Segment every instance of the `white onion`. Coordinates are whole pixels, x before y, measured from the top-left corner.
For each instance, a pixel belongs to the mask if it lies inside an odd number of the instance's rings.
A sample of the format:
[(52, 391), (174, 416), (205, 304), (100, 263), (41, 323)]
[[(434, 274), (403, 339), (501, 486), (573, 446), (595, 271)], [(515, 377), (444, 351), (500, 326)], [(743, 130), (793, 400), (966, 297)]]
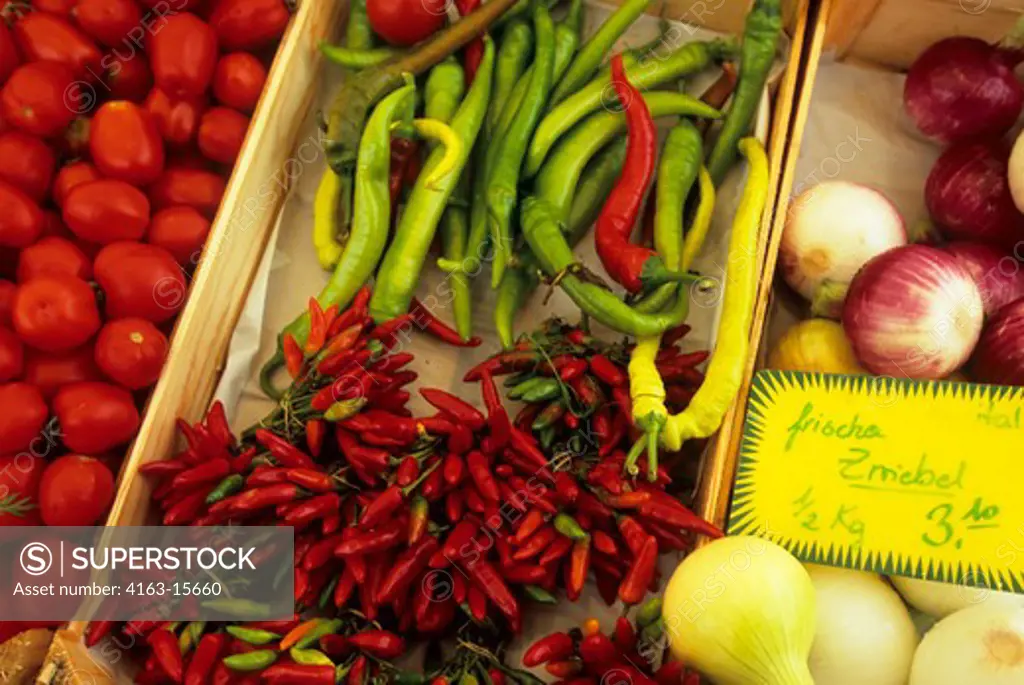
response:
[(1008, 605), (1024, 605), (1024, 596), (962, 585), (923, 580), (893, 575), (890, 579), (900, 594), (912, 607), (925, 614), (940, 619), (963, 609), (981, 604)]
[(982, 604), (952, 614), (935, 625), (925, 636), (914, 657), (909, 685), (1021, 685), (1024, 681), (1024, 607)]
[(828, 181), (815, 186), (802, 193), (791, 204), (781, 243), (779, 263), (785, 281), (806, 299), (811, 300), (822, 283), (848, 284), (864, 263), (891, 248), (906, 244), (907, 236), (903, 220), (891, 202), (879, 192), (862, 185), (841, 181)]
[(808, 565), (807, 569), (815, 588), (817, 603), (817, 629), (808, 664), (816, 685), (905, 685), (918, 641), (918, 634), (906, 607), (896, 592), (878, 575), (832, 567)]

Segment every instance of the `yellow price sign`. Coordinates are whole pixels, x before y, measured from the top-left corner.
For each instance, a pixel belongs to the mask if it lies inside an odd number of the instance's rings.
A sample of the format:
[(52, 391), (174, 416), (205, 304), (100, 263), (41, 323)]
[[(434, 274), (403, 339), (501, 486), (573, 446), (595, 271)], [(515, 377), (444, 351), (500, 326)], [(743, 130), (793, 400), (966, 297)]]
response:
[(770, 538), (804, 561), (1024, 593), (1024, 388), (798, 372), (762, 371), (755, 376), (751, 389), (728, 528), (730, 534), (757, 534)]

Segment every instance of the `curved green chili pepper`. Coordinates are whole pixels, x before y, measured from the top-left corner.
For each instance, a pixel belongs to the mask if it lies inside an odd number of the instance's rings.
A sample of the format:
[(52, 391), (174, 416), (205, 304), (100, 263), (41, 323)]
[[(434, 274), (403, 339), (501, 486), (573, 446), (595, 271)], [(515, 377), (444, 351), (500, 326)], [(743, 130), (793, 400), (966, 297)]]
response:
[(534, 29), (536, 36), (536, 56), (530, 84), (521, 107), (517, 112), (508, 130), (497, 139), (499, 146), (487, 180), (487, 205), (494, 258), (492, 264), (492, 287), (497, 289), (512, 253), (511, 219), (518, 200), (518, 188), (523, 159), (531, 137), (546, 105), (552, 78), (554, 59), (554, 24), (544, 3), (538, 3), (534, 9)]
[(242, 653), (224, 657), (222, 661), (230, 670), (243, 672), (256, 671), (262, 671), (274, 663), (277, 659), (277, 651), (266, 649)]
[[(393, 122), (403, 119), (411, 119), (415, 98), (415, 89), (410, 76), (408, 84), (384, 98), (371, 114), (360, 143), (358, 167), (356, 171), (352, 228), (349, 239), (329, 281), (317, 298), (324, 309), (336, 304), (341, 309), (347, 306), (355, 294), (374, 272), (386, 245), (391, 211), (388, 183), (390, 167), (390, 149), (391, 129)], [(308, 336), (310, 325), (308, 310), (286, 327), (278, 337), (279, 353), (285, 334), (292, 334), (301, 346)], [(273, 390), (270, 376), (277, 367), (276, 356), (265, 364), (261, 373), (261, 383), (265, 392)]]
[[(601, 150), (586, 167), (576, 188), (566, 228), (567, 238), (571, 246), (575, 246), (589, 231), (601, 210), (604, 199), (616, 181), (625, 160), (627, 141), (623, 136)], [(538, 272), (539, 266), (528, 246), (523, 244), (517, 251), (513, 267), (508, 270), (499, 288), (495, 308), (495, 327), (503, 348), (510, 349), (515, 345), (514, 323), (516, 315), (539, 284)]]
[(686, 272), (690, 269), (702, 248), (711, 225), (716, 197), (715, 186), (706, 168), (702, 166), (699, 171), (700, 202), (694, 217), (693, 223), (684, 240), (680, 264), (680, 269)]
[(211, 505), (226, 498), (240, 491), (244, 484), (244, 477), (239, 474), (233, 474), (223, 479), (206, 497), (205, 503)]
[(340, 46), (321, 41), (319, 47), (322, 54), (330, 61), (340, 66), (353, 70), (360, 70), (379, 65), (402, 54), (402, 52), (390, 47), (381, 47), (365, 49), (357, 49), (346, 46)]
[[(655, 336), (681, 323), (689, 311), (689, 290), (683, 283), (676, 302), (671, 309), (665, 312), (645, 314), (636, 311), (623, 302), (610, 290), (593, 282), (585, 276), (559, 226), (554, 209), (547, 201), (536, 197), (529, 197), (524, 201), (522, 209), (523, 232), (527, 242), (545, 272), (563, 289), (582, 311), (610, 328), (634, 336)], [(703, 279), (694, 278), (702, 283)]]
[(448, 58), (431, 69), (424, 88), (424, 113), (427, 118), (434, 119), (447, 123), (453, 118), (463, 100), (466, 91), (464, 71), (459, 61), (453, 58)]
[(356, 50), (371, 49), (374, 45), (374, 34), (367, 13), (366, 0), (351, 0), (349, 4), (349, 16), (346, 31), (346, 47)]
[(244, 626), (228, 625), (226, 630), (230, 635), (244, 642), (254, 645), (264, 645), (279, 640), (281, 636), (275, 633), (266, 630), (245, 628)]
[(486, 131), (492, 132), (505, 108), (509, 97), (517, 82), (527, 69), (534, 42), (533, 30), (527, 22), (516, 20), (505, 29), (497, 52), (492, 99), (488, 109)]
[[(624, 114), (604, 111), (593, 114), (575, 128), (572, 133), (561, 141), (546, 161), (537, 177), (535, 184), (541, 197), (551, 203), (558, 218), (564, 219), (569, 211), (575, 189), (583, 169), (594, 154), (614, 138), (627, 130)], [(651, 92), (643, 95), (653, 117), (678, 115), (717, 119), (722, 115), (719, 111), (696, 99), (684, 94), (669, 92)]]
[(462, 142), (453, 171), (442, 177), (432, 189), (427, 180), (444, 159), (446, 152), (439, 148), (432, 151), (412, 191), (390, 247), (385, 255), (369, 305), (370, 312), (378, 322), (389, 320), (407, 312), (420, 277), (420, 273), (439, 221), (458, 182), (483, 123), (491, 92), (493, 43), (485, 39), (485, 54), (481, 69), (462, 104), (452, 120), (451, 128)]
[(647, 9), (651, 0), (626, 0), (602, 25), (590, 40), (585, 44), (552, 94), (552, 102), (558, 103), (577, 91), (583, 84), (587, 83), (598, 69), (606, 54), (614, 44)]
[[(654, 244), (666, 267), (672, 271), (679, 271), (683, 241), (684, 206), (697, 175), (703, 158), (703, 142), (701, 134), (691, 122), (683, 118), (670, 132), (664, 145), (657, 175)], [(670, 302), (676, 290), (670, 283), (659, 287), (641, 302), (635, 305), (638, 311), (658, 311)]]
[[(603, 104), (610, 102), (610, 73), (593, 81), (553, 108), (539, 125), (532, 140), (526, 163), (526, 173), (529, 178), (538, 172), (552, 148), (562, 136), (588, 115), (601, 109)], [(736, 45), (730, 40), (716, 42), (694, 42), (685, 44), (664, 59), (656, 59), (636, 63), (635, 67), (627, 65), (627, 76), (631, 84), (641, 90), (647, 90), (702, 70), (709, 65), (711, 61), (733, 53)]]
[(722, 129), (708, 158), (707, 168), (716, 186), (720, 184), (731, 167), (737, 156), (737, 142), (748, 133), (755, 114), (762, 100), (765, 84), (775, 58), (778, 43), (782, 30), (781, 0), (756, 0), (746, 19), (740, 57), (740, 67), (737, 84)]

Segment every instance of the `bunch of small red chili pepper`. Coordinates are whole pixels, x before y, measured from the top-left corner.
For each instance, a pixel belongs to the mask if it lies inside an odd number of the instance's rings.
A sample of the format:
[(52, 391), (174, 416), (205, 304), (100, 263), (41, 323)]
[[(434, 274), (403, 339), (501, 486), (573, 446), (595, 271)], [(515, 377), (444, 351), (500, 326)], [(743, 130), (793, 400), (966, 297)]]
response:
[(593, 619), (586, 621), (581, 629), (575, 628), (567, 632), (555, 632), (534, 642), (524, 654), (523, 664), (528, 667), (544, 666), (547, 673), (559, 679), (555, 685), (597, 685), (611, 678), (634, 685), (701, 685), (700, 676), (695, 672), (686, 670), (681, 662), (668, 661), (655, 668), (664, 653), (664, 628), (660, 617), (661, 601), (655, 598), (641, 606), (632, 621), (625, 616), (618, 617), (611, 635), (602, 632), (599, 622)]
[[(506, 375), (507, 397), (524, 403), (514, 420), (516, 426), (535, 435), (545, 451), (567, 446), (578, 453), (583, 445), (595, 445), (601, 457), (612, 455), (624, 445), (627, 451), (638, 434), (633, 430), (628, 371), (630, 346), (626, 343), (610, 344), (555, 318), (546, 323), (541, 331), (520, 339), (513, 350), (496, 355), (468, 373), (465, 380), (478, 380), (484, 368), (494, 376)], [(663, 348), (658, 357), (658, 367), (666, 384), (667, 404), (675, 413), (685, 408), (705, 377), (698, 368), (710, 356), (704, 351), (685, 353), (676, 346), (691, 329), (683, 325), (665, 334)]]

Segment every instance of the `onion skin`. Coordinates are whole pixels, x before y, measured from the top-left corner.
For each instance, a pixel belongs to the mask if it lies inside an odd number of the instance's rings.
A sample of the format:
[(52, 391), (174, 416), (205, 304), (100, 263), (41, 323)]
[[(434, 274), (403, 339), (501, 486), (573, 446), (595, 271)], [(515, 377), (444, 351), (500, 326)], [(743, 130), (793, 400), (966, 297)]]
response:
[(1024, 680), (1024, 605), (996, 605), (986, 603), (963, 609), (941, 620), (925, 635), (915, 654), (908, 685), (1020, 685)]
[(867, 373), (859, 364), (840, 324), (830, 320), (815, 318), (796, 323), (782, 335), (768, 357), (768, 368), (780, 370), (828, 373), (857, 375)]
[(948, 143), (975, 137), (1002, 136), (1013, 126), (1024, 107), (1024, 88), (1014, 75), (1014, 68), (1020, 60), (1019, 53), (998, 48), (976, 38), (958, 36), (941, 40), (925, 50), (909, 68), (904, 90), (904, 105), (911, 119), (924, 135), (940, 143)]
[(1010, 193), (1008, 181), (1008, 150), (995, 140), (955, 144), (940, 156), (928, 177), (925, 188), (925, 199), (929, 213), (948, 239), (978, 241), (1011, 251), (1024, 237), (1024, 216), (1017, 209)]
[(963, 242), (953, 242), (944, 247), (944, 251), (954, 256), (957, 260), (971, 275), (981, 294), (986, 316), (990, 316), (1006, 305), (1024, 296), (1024, 266), (1013, 254), (1006, 254), (990, 246), (979, 243)]
[(872, 373), (896, 378), (941, 379), (955, 371), (967, 361), (981, 333), (983, 317), (982, 297), (970, 275), (952, 256), (936, 248), (919, 245), (910, 245), (891, 250), (869, 261), (853, 279), (843, 310), (843, 327), (860, 363)]
[(903, 220), (894, 206), (882, 193), (862, 185), (841, 181), (827, 181), (812, 187), (793, 200), (790, 206), (780, 248), (779, 265), (783, 277), (791, 288), (810, 301), (824, 282), (847, 284), (865, 262), (887, 250), (907, 243), (907, 234)]
[(972, 377), (979, 382), (1005, 385), (1024, 386), (1024, 297), (1000, 309), (984, 328), (972, 361)]

